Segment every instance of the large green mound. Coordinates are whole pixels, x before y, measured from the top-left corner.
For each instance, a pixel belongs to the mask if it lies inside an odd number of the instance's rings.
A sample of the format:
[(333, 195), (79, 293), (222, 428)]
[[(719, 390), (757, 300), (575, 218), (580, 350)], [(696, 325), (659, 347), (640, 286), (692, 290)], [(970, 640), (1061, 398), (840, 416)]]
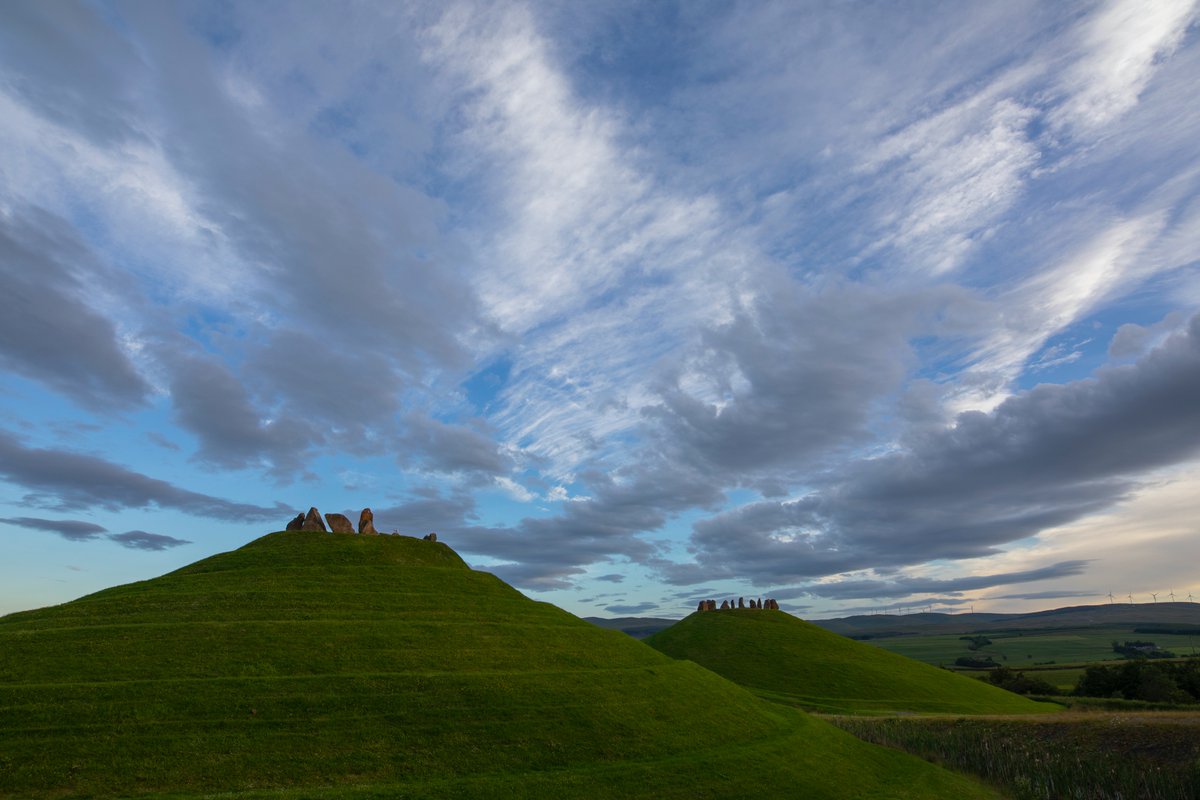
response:
[(281, 532), (154, 580), (109, 589), (64, 605), (0, 618), (0, 797), (222, 796), (227, 797), (757, 797), (991, 797), (981, 785), (897, 752), (871, 746), (793, 709), (770, 704), (695, 664), (675, 661), (618, 632), (600, 630), (550, 605), (531, 601), (492, 575), (470, 570), (446, 545), (403, 537)]
[(690, 660), (752, 690), (762, 697), (815, 710), (838, 713), (891, 713), (896, 711), (974, 714), (1018, 714), (1054, 710), (1058, 707), (1036, 702), (976, 680), (900, 656), (873, 646), (850, 640), (780, 611), (737, 609), (695, 613), (645, 640), (648, 645), (674, 658)]

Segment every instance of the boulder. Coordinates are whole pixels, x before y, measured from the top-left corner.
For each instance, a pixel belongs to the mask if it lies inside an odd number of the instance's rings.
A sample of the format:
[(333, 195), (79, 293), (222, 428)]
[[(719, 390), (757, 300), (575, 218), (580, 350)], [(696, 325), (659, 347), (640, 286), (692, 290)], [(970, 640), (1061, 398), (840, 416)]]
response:
[(423, 537), (424, 541), (437, 542), (437, 536), (436, 532), (432, 532)]
[(321, 516), (316, 507), (311, 507), (302, 523), (301, 530), (308, 531), (317, 531), (326, 532), (327, 530), (324, 522), (321, 518)]
[(330, 531), (334, 533), (353, 534), (355, 530), (352, 523), (345, 515), (338, 513), (326, 513), (324, 516), (328, 523)]
[(374, 535), (378, 533), (373, 524), (373, 512), (369, 507), (363, 509), (360, 515), (358, 526), (358, 534)]
[(287, 523), (286, 530), (289, 531), (296, 531), (301, 530), (306, 516), (302, 513), (299, 513), (296, 517)]

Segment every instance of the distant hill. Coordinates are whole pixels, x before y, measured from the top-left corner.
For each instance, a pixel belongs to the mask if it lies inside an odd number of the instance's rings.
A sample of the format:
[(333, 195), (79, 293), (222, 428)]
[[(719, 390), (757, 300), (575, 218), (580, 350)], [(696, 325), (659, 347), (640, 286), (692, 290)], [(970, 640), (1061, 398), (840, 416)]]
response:
[(584, 620), (592, 624), (605, 629), (619, 630), (635, 638), (643, 639), (676, 623), (677, 619), (631, 617), (610, 618), (590, 617), (585, 617)]
[(981, 682), (846, 638), (780, 611), (738, 610), (695, 613), (645, 641), (649, 645), (674, 658), (691, 660), (767, 698), (816, 710), (841, 713), (899, 712), (903, 711), (969, 714), (1016, 714), (1055, 710), (1059, 707), (1038, 703)]
[(814, 620), (815, 624), (841, 635), (861, 639), (910, 634), (961, 634), (1008, 630), (1031, 630), (1088, 627), (1154, 625), (1200, 625), (1200, 603), (1164, 602), (1145, 604), (1114, 603), (1067, 607), (1023, 614), (980, 613), (968, 614), (921, 613), (905, 615), (860, 615), (828, 620)]
[(0, 618), (0, 797), (210, 796), (291, 798), (468, 797), (575, 798), (994, 797), (991, 789), (908, 756), (864, 743), (801, 712), (766, 703), (696, 664), (672, 660), (624, 634), (598, 629), (549, 604), (533, 602), (492, 575), (470, 570), (447, 545), (404, 537), (281, 532), (153, 580), (109, 589), (64, 605)]

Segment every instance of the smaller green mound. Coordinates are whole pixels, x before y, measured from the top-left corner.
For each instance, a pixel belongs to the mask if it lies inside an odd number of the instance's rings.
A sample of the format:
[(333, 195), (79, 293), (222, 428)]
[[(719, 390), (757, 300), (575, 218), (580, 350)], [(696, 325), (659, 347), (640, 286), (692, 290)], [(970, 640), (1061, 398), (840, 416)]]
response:
[(1039, 703), (973, 679), (934, 667), (830, 632), (780, 611), (742, 609), (694, 614), (643, 641), (673, 658), (690, 660), (756, 692), (766, 699), (828, 713), (884, 713), (907, 712), (971, 714), (1026, 714), (1059, 710), (1055, 705)]

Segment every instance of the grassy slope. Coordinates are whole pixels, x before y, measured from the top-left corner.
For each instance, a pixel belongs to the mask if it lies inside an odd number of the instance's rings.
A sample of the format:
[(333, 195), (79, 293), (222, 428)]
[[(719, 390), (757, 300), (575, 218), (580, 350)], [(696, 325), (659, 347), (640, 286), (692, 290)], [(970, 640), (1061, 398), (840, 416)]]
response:
[(991, 797), (990, 789), (897, 752), (870, 746), (818, 720), (767, 703), (696, 665), (671, 660), (620, 633), (597, 629), (552, 606), (529, 600), (493, 576), (469, 570), (447, 546), (403, 537), (358, 537), (295, 532), (274, 534), (157, 579), (110, 589), (64, 605), (0, 618), (0, 797), (236, 794), (243, 797), (914, 797)]
[(693, 613), (676, 625), (645, 640), (647, 644), (673, 657), (693, 661), (768, 698), (826, 712), (849, 713), (892, 712), (898, 711), (981, 714), (1033, 713), (1054, 708), (961, 676), (835, 634), (782, 612), (745, 610)]

